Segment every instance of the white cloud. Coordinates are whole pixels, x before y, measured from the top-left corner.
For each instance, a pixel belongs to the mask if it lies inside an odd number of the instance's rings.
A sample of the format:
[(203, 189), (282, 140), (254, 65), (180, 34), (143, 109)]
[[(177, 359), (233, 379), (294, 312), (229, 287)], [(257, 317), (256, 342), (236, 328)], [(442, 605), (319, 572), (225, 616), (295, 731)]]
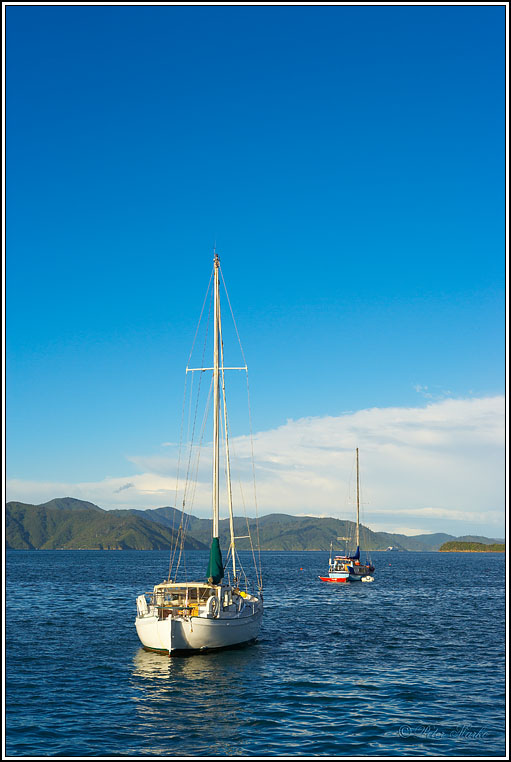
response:
[[(424, 534), (433, 534), (435, 530), (426, 530), (418, 529), (415, 527), (395, 525), (391, 530), (393, 533), (406, 535), (409, 536), (414, 536)], [(381, 525), (376, 522), (371, 524), (371, 530), (376, 531), (386, 532), (390, 531), (388, 527), (384, 525)]]
[[(336, 516), (342, 518), (354, 518), (354, 451), (359, 446), (361, 475), (362, 517), (365, 524), (390, 531), (406, 525), (409, 532), (447, 531), (454, 534), (475, 533), (502, 536), (505, 498), (504, 483), (505, 404), (503, 396), (489, 398), (447, 399), (429, 403), (426, 407), (392, 408), (373, 408), (331, 417), (291, 420), (276, 429), (257, 433), (253, 440), (259, 515), (274, 512)], [(154, 507), (176, 503), (177, 455), (132, 455), (128, 458), (142, 473), (93, 483), (71, 484), (47, 484), (8, 480), (8, 498), (37, 503), (66, 494), (92, 501), (103, 507)], [(236, 513), (243, 513), (242, 502), (247, 500), (247, 513), (252, 516), (255, 510), (249, 496), (253, 494), (250, 438), (245, 436), (232, 439), (234, 497), (238, 499)], [(190, 472), (196, 476), (194, 487), (188, 492), (187, 509), (198, 515), (210, 515), (211, 451), (205, 447), (199, 463), (192, 462)], [(181, 476), (188, 465), (181, 460)], [(129, 489), (121, 489), (128, 483), (134, 485)]]
[(77, 483), (65, 482), (36, 482), (14, 479), (7, 480), (7, 499), (37, 504), (45, 502), (53, 498), (68, 496), (86, 500), (106, 509), (121, 508), (143, 508), (174, 504), (176, 491), (175, 479), (165, 478), (153, 473), (130, 475), (129, 490), (126, 481), (126, 477), (116, 478), (107, 478), (101, 481)]

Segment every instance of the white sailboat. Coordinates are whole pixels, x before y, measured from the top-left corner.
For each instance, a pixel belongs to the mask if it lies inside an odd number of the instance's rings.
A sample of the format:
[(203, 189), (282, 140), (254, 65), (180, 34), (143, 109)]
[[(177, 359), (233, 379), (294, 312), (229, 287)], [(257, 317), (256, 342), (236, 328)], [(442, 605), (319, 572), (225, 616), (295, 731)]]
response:
[[(360, 490), (359, 467), (359, 451), (356, 447), (356, 534), (355, 538), (356, 546), (356, 550), (351, 556), (346, 549), (345, 555), (332, 556), (333, 546), (331, 543), (328, 576), (320, 576), (321, 581), (341, 583), (352, 581), (372, 582), (374, 578), (370, 575), (374, 572), (374, 567), (371, 563), (361, 564), (360, 559)], [(338, 538), (338, 540), (351, 540), (348, 537)]]
[[(213, 367), (186, 370), (213, 370), (213, 459), (212, 500), (213, 508), (212, 539), (209, 563), (204, 580), (189, 582), (178, 582), (169, 578), (154, 586), (153, 591), (137, 597), (136, 629), (141, 643), (146, 649), (170, 654), (181, 651), (199, 651), (229, 647), (254, 640), (258, 636), (263, 614), (262, 580), (258, 577), (257, 592), (251, 592), (246, 583), (244, 591), (237, 576), (231, 486), (224, 375), (223, 349), (219, 289), (219, 258), (215, 251), (213, 272), (214, 280), (214, 328)], [(233, 584), (224, 582), (224, 569), (219, 539), (220, 469), (220, 428), (222, 415), (225, 445), (226, 487), (229, 516)]]

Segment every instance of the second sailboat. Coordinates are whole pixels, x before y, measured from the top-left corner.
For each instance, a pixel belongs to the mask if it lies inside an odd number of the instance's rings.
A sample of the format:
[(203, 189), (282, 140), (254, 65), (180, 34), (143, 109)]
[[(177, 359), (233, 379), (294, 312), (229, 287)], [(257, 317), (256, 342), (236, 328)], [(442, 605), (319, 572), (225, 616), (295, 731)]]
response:
[[(332, 557), (333, 544), (331, 543), (328, 576), (320, 576), (321, 581), (341, 583), (351, 581), (357, 581), (370, 582), (374, 580), (371, 575), (374, 571), (374, 567), (371, 563), (362, 564), (360, 561), (360, 491), (359, 468), (359, 451), (356, 447), (356, 479), (357, 483), (356, 490), (357, 507), (356, 520), (356, 534), (355, 538), (356, 550), (351, 556), (347, 550), (344, 555), (339, 555)], [(350, 538), (337, 538), (348, 540)]]

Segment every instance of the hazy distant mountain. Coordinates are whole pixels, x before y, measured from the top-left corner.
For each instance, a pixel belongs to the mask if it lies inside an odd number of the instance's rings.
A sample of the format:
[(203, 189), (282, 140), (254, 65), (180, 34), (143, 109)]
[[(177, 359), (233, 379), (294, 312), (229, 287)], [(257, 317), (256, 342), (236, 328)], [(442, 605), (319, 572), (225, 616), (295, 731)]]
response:
[[(181, 522), (186, 532), (185, 549), (206, 549), (210, 545), (212, 523), (210, 519), (202, 519), (168, 506), (155, 509), (104, 510), (89, 502), (66, 497), (53, 499), (39, 506), (10, 501), (6, 506), (6, 545), (12, 549), (151, 549), (167, 549), (172, 547)], [(260, 517), (258, 528), (255, 519), (234, 518), (234, 526), (238, 549), (250, 549), (247, 527), (247, 521), (255, 548), (263, 550), (329, 550), (331, 541), (336, 549), (342, 550), (346, 544), (338, 537), (355, 537), (355, 524), (351, 521), (274, 513)], [(486, 543), (504, 542), (498, 539), (473, 536), (456, 537), (445, 533), (425, 534), (413, 536), (383, 532), (374, 532), (366, 527), (360, 526), (361, 547), (366, 550), (385, 550), (390, 546), (401, 551), (437, 551), (443, 543), (454, 540)], [(226, 548), (229, 542), (229, 521), (225, 519), (219, 522), (221, 547)]]
[(489, 539), (485, 537), (469, 535), (459, 536), (461, 537), (455, 538), (459, 541), (464, 542), (473, 542), (486, 544), (490, 544), (495, 543), (500, 544), (505, 543), (505, 540), (496, 538)]

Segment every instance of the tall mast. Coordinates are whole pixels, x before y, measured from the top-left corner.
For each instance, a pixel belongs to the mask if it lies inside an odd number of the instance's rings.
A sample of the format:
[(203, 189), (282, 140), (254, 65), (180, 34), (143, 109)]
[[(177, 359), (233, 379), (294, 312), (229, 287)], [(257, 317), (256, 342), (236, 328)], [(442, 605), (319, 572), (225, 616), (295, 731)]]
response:
[(230, 534), (230, 544), (232, 556), (233, 576), (236, 581), (235, 542), (233, 514), (231, 476), (229, 446), (227, 413), (224, 366), (224, 357), (222, 331), (221, 314), (219, 309), (219, 340), (220, 346), (221, 382), (223, 409), (224, 437), (225, 445), (226, 473), (226, 484), (229, 514)]
[(357, 507), (356, 530), (356, 544), (358, 548), (360, 544), (359, 533), (359, 516), (360, 510), (359, 487), (359, 451), (357, 446), (356, 451), (356, 467), (357, 489)]
[(212, 534), (213, 538), (219, 538), (219, 400), (219, 313), (220, 309), (219, 298), (219, 260), (218, 255), (215, 250), (214, 261), (214, 351), (213, 374), (214, 418), (213, 447), (213, 530)]

